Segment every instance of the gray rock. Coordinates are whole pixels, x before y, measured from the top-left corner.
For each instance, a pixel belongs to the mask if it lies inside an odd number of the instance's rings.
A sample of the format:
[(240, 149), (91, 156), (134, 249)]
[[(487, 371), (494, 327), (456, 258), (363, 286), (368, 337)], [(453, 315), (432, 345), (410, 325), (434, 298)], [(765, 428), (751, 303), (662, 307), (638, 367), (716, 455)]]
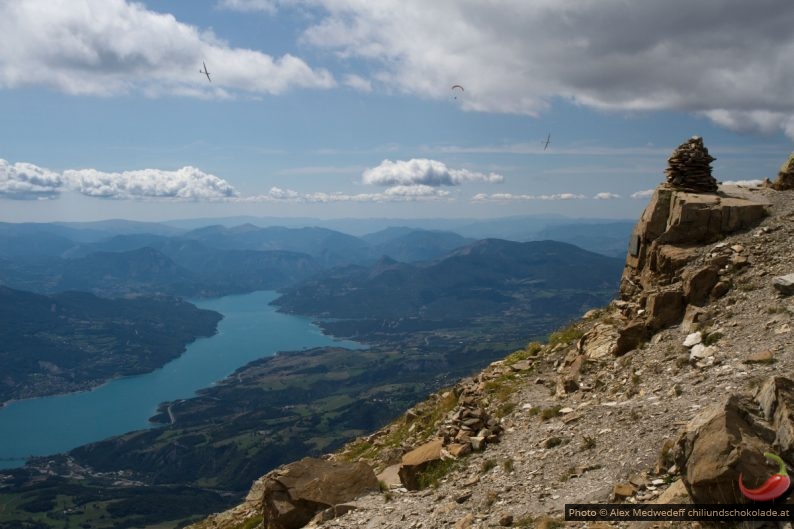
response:
[(782, 294), (787, 296), (794, 294), (794, 273), (792, 274), (788, 274), (784, 276), (778, 276), (773, 279), (773, 285), (776, 290)]
[(689, 334), (682, 344), (686, 347), (692, 347), (702, 342), (702, 333), (699, 331)]

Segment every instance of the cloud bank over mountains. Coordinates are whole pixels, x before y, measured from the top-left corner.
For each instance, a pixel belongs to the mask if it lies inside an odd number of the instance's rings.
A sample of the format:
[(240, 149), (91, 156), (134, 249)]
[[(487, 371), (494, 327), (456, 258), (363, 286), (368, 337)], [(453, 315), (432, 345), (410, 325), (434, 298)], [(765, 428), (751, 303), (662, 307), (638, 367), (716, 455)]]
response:
[(20, 200), (53, 199), (58, 197), (62, 192), (73, 191), (90, 197), (125, 200), (146, 199), (171, 199), (187, 201), (208, 201), (234, 198), (238, 196), (237, 191), (226, 181), (218, 177), (189, 166), (173, 171), (154, 169), (118, 172), (104, 172), (93, 169), (67, 170), (60, 174), (33, 164), (21, 162), (13, 164), (0, 158), (0, 198)]
[(369, 193), (315, 192), (302, 194), (290, 189), (272, 187), (266, 194), (243, 196), (226, 180), (188, 165), (176, 170), (148, 169), (117, 172), (106, 172), (95, 169), (64, 170), (61, 174), (30, 163), (19, 162), (13, 164), (0, 158), (0, 198), (20, 200), (55, 199), (63, 192), (71, 191), (90, 197), (121, 200), (173, 200), (180, 201), (273, 202), (277, 201), (315, 203), (348, 202), (397, 202), (448, 199), (454, 196), (440, 186), (457, 186), (471, 182), (500, 183), (504, 178), (496, 173), (485, 174), (464, 169), (450, 169), (442, 162), (426, 159), (415, 159), (395, 162), (385, 160), (375, 168), (366, 169), (361, 176), (360, 185), (384, 187), (382, 191)]

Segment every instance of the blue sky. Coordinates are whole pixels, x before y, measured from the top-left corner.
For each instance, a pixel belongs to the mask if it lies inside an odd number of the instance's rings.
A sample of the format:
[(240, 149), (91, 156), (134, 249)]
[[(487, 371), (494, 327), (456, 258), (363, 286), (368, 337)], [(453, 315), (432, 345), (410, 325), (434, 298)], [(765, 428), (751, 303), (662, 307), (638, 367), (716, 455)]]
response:
[[(794, 131), (794, 70), (789, 59), (794, 53), (794, 11), (787, 0), (726, 0), (625, 2), (621, 0), (501, 0), (496, 2), (395, 0), (0, 0), (0, 221), (93, 220), (118, 217), (145, 220), (234, 215), (336, 217), (491, 217), (541, 213), (635, 219), (647, 201), (647, 191), (663, 181), (668, 154), (688, 137), (700, 134), (714, 157), (714, 175), (720, 182), (773, 178), (790, 151)], [(204, 60), (212, 75), (211, 84), (199, 71)], [(551, 145), (544, 151), (542, 141), (550, 133)]]

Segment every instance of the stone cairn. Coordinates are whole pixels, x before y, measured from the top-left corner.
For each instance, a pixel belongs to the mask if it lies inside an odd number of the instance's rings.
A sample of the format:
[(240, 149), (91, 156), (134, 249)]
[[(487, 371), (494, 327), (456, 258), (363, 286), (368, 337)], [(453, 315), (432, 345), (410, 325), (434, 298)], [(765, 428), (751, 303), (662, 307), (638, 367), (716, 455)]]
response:
[(475, 398), (463, 396), (457, 408), (448, 413), (440, 427), (438, 433), (444, 440), (443, 445), (447, 446), (453, 458), (473, 451), (480, 451), (485, 449), (486, 445), (499, 442), (503, 429), (498, 419), (490, 416), (484, 407), (480, 406)]
[(717, 190), (717, 182), (711, 174), (710, 163), (715, 160), (704, 146), (702, 138), (694, 136), (674, 150), (668, 161), (669, 166), (665, 171), (667, 178), (667, 182), (676, 188), (696, 192), (713, 192)]

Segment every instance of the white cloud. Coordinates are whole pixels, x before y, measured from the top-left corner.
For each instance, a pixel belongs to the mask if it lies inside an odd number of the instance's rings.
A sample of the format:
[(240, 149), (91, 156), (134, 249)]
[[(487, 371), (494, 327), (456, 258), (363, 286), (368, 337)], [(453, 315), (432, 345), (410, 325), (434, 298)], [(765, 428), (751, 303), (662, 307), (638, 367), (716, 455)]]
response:
[(717, 123), (730, 128), (763, 132), (784, 131), (794, 138), (794, 68), (788, 67), (794, 48), (794, 10), (786, 0), (676, 0), (628, 3), (624, 0), (501, 0), (496, 7), (490, 2), (461, 2), (457, 0), (382, 0), (374, 3), (360, 0), (304, 0), (325, 9), (327, 14), (304, 32), (304, 41), (336, 52), (339, 56), (366, 60), (375, 71), (374, 77), (394, 91), (439, 99), (448, 98), (450, 84), (462, 84), (466, 91), (455, 101), (467, 110), (540, 115), (557, 97), (596, 109), (620, 111), (676, 110), (703, 114)]
[(450, 192), (423, 185), (411, 185), (409, 186), (393, 186), (379, 193), (363, 193), (353, 194), (338, 192), (329, 193), (325, 192), (317, 192), (302, 194), (292, 190), (273, 187), (267, 194), (231, 199), (236, 202), (285, 202), (320, 203), (354, 202), (358, 203), (371, 202), (407, 202), (446, 199), (452, 198)]
[(345, 85), (361, 92), (371, 92), (373, 88), (372, 87), (372, 83), (368, 80), (360, 76), (353, 74), (349, 74), (344, 77), (343, 82)]
[(383, 192), (384, 195), (388, 197), (418, 198), (429, 197), (433, 198), (440, 197), (446, 197), (450, 195), (449, 191), (440, 190), (428, 185), (416, 184), (418, 185), (402, 185), (390, 187)]
[(28, 163), (20, 162), (12, 165), (4, 159), (0, 159), (0, 198), (23, 200), (55, 198), (60, 194), (63, 182), (60, 175), (47, 169)]
[(469, 182), (501, 183), (505, 177), (495, 173), (486, 174), (465, 169), (450, 169), (443, 163), (435, 160), (425, 159), (415, 159), (394, 162), (387, 159), (376, 167), (365, 170), (362, 175), (362, 183), (371, 185), (390, 186), (403, 186), (420, 185), (437, 187), (438, 186), (454, 186)]
[[(171, 15), (148, 10), (143, 4), (120, 0), (27, 0), (23, 1), (0, 1), (0, 89), (42, 84), (66, 93), (107, 96), (138, 92), (149, 96), (172, 95), (227, 98), (238, 92), (258, 94), (278, 94), (294, 88), (329, 88), (336, 85), (332, 75), (324, 69), (313, 69), (302, 60), (290, 54), (275, 58), (258, 51), (231, 47), (212, 33), (178, 21)], [(212, 76), (212, 84), (198, 72), (205, 62)]]
[(655, 191), (655, 189), (646, 189), (648, 190), (644, 190), (633, 193), (629, 196), (634, 199), (643, 199), (651, 197)]
[(194, 167), (187, 166), (175, 171), (169, 171), (157, 169), (149, 169), (120, 172), (104, 172), (94, 169), (68, 170), (63, 173), (63, 178), (69, 188), (82, 194), (93, 197), (120, 199), (172, 199), (198, 201), (202, 200), (221, 200), (237, 196), (235, 189), (226, 181), (216, 176), (204, 172)]
[(245, 12), (264, 12), (270, 14), (274, 14), (277, 9), (276, 2), (273, 0), (220, 0), (217, 5), (222, 9)]
[(751, 179), (749, 180), (744, 180), (728, 181), (722, 182), (722, 185), (730, 185), (746, 187), (757, 187), (762, 185), (765, 181), (758, 179)]
[(299, 198), (299, 195), (296, 191), (288, 189), (283, 189), (273, 186), (269, 191), (268, 195), (274, 199), (287, 200), (294, 200)]
[(520, 201), (547, 201), (570, 200), (579, 200), (588, 198), (585, 194), (565, 193), (546, 195), (512, 194), (513, 193), (498, 193), (490, 194), (480, 193), (472, 197), (472, 202), (497, 202)]
[(595, 195), (594, 196), (593, 198), (597, 200), (602, 200), (617, 199), (621, 198), (621, 195), (609, 192), (600, 192)]

